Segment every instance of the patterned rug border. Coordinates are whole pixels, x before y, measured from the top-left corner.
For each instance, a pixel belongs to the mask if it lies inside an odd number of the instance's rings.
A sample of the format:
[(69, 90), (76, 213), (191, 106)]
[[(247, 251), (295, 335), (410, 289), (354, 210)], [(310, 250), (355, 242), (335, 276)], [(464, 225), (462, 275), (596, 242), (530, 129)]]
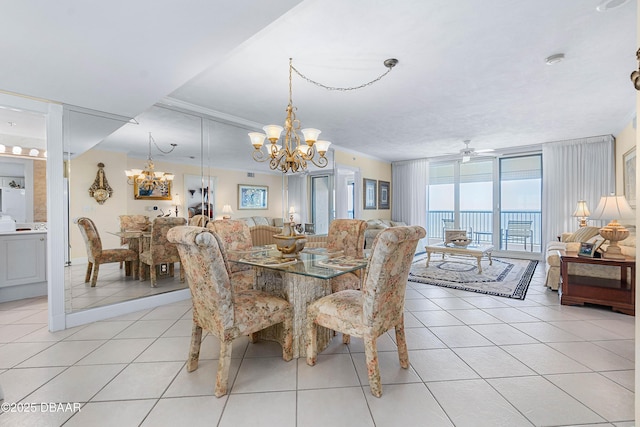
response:
[[(524, 300), (538, 263), (538, 260), (529, 260), (529, 262), (516, 286), (511, 294), (475, 288), (471, 288), (463, 284), (459, 284), (449, 281), (446, 282), (438, 279), (422, 279), (414, 278), (413, 281), (410, 272), (408, 280), (410, 282), (437, 286), (477, 293), (522, 300)], [(420, 262), (424, 262), (426, 258), (426, 254), (422, 253), (415, 256), (411, 266)], [(513, 267), (513, 264), (499, 275), (499, 279), (505, 277)], [(509, 263), (500, 258), (493, 258), (493, 262), (497, 262)], [(481, 284), (487, 280), (475, 283)], [(519, 260), (523, 262), (528, 260)]]

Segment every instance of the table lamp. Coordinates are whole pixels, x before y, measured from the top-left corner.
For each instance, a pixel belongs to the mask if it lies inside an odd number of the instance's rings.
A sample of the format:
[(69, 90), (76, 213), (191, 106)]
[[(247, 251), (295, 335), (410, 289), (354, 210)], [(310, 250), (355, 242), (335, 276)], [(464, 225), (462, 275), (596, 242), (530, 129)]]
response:
[(610, 244), (602, 257), (612, 259), (623, 259), (625, 258), (621, 251), (618, 242), (628, 237), (630, 233), (624, 226), (618, 223), (618, 219), (631, 219), (635, 216), (632, 209), (624, 196), (609, 195), (611, 196), (602, 196), (598, 205), (594, 212), (589, 218), (593, 220), (611, 220), (611, 222), (599, 230), (599, 234), (606, 240), (609, 240)]
[(222, 218), (225, 219), (230, 219), (233, 212), (230, 205), (229, 204), (225, 204), (222, 209)]
[(181, 204), (181, 200), (179, 195), (175, 193), (174, 200), (176, 208), (175, 211), (176, 217), (180, 216), (179, 215), (179, 207)]
[(585, 200), (579, 200), (576, 208), (572, 215), (574, 217), (579, 217), (579, 227), (581, 228), (587, 226), (587, 218), (591, 215)]

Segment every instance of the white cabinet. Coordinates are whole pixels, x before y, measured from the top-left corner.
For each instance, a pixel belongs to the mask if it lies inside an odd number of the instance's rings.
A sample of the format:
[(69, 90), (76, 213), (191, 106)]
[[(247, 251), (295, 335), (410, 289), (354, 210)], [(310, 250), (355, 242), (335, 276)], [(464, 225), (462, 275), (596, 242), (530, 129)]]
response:
[(25, 188), (25, 178), (23, 177), (9, 177), (3, 176), (1, 177), (0, 178), (0, 187), (11, 187), (10, 183), (13, 181), (14, 182), (19, 185), (19, 188)]
[(17, 233), (5, 234), (0, 235), (0, 288), (21, 285), (43, 282), (46, 282), (46, 243), (47, 233), (18, 232)]

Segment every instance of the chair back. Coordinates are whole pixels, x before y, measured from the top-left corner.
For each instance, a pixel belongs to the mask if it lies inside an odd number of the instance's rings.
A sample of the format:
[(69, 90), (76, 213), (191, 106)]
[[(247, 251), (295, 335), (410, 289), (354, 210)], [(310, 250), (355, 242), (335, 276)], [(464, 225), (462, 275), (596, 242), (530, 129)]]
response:
[(370, 260), (365, 272), (363, 291), (363, 322), (377, 331), (386, 330), (395, 326), (402, 317), (407, 279), (416, 248), (419, 240), (425, 237), (426, 233), (425, 229), (419, 226), (405, 226), (401, 227), (392, 227), (381, 231), (375, 239)]
[[(207, 228), (215, 233), (219, 237), (225, 251), (239, 251), (252, 249), (253, 244), (250, 229), (246, 222), (241, 220), (216, 220), (208, 223)], [(233, 263), (228, 266), (232, 273), (240, 271), (252, 269), (252, 266)]]
[(182, 269), (184, 268), (192, 297), (194, 322), (206, 330), (223, 332), (234, 325), (233, 297), (223, 244), (219, 237), (206, 228), (190, 226), (178, 226), (170, 229), (167, 234), (168, 241), (176, 246), (180, 256)]
[(509, 220), (507, 225), (508, 235), (510, 237), (529, 237), (531, 234), (532, 222), (534, 221), (528, 220)]
[(455, 223), (454, 219), (444, 218), (442, 219), (443, 225), (443, 229), (447, 230), (448, 229), (454, 229), (454, 225)]
[(195, 215), (189, 219), (188, 224), (190, 226), (205, 227), (210, 219), (207, 216), (199, 214), (198, 214), (196, 215)]
[(167, 236), (168, 231), (174, 227), (186, 225), (186, 219), (179, 217), (159, 217), (154, 219), (151, 229), (151, 236), (149, 249), (151, 252), (151, 256), (154, 263), (168, 262), (179, 259), (178, 251), (175, 245), (168, 241)]
[[(129, 231), (147, 231), (151, 227), (151, 223), (149, 217), (145, 215), (119, 215), (120, 227), (120, 232)], [(121, 244), (127, 244), (127, 239), (121, 237)]]
[(85, 217), (80, 217), (76, 222), (78, 225), (86, 247), (88, 259), (91, 263), (98, 259), (99, 259), (102, 253), (102, 243), (97, 229), (93, 221), (89, 218)]
[(367, 221), (355, 219), (335, 219), (330, 224), (327, 239), (327, 251), (332, 252), (343, 250), (343, 255), (358, 258), (363, 258), (365, 239), (364, 235), (367, 227)]

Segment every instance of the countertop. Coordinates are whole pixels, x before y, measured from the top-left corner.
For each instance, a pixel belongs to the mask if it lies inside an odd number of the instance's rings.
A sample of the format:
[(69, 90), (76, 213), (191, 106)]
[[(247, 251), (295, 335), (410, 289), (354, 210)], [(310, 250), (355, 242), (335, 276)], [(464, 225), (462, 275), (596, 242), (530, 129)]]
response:
[(0, 232), (0, 236), (9, 235), (20, 235), (41, 234), (46, 234), (48, 230), (28, 230), (26, 231), (2, 231)]

